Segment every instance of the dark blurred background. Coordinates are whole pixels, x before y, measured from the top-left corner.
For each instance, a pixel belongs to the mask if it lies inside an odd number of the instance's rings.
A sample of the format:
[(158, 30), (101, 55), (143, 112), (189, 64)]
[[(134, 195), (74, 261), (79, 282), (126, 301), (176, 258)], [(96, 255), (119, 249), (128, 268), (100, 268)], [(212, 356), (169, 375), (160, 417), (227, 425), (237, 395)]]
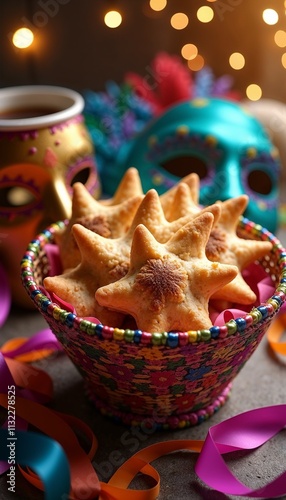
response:
[[(286, 102), (286, 20), (284, 0), (208, 0), (150, 0), (22, 0), (0, 0), (0, 83), (0, 87), (31, 84), (45, 84), (66, 86), (80, 91), (84, 89), (103, 90), (107, 80), (113, 80), (120, 84), (127, 70), (132, 70), (143, 75), (150, 71), (150, 62), (160, 50), (180, 57), (185, 64), (189, 63), (181, 54), (182, 46), (193, 43), (198, 49), (200, 63), (211, 67), (216, 78), (226, 74), (233, 78), (233, 87), (241, 92), (244, 99), (248, 85), (255, 84), (261, 87), (263, 98), (271, 98)], [(25, 26), (30, 28), (34, 35), (34, 41), (31, 46), (25, 49), (16, 48), (11, 41), (16, 30)], [(122, 16), (122, 23), (116, 28), (106, 27), (104, 16), (108, 10), (118, 10)], [(184, 13), (188, 19), (188, 24), (182, 30), (171, 27), (170, 18), (177, 13)], [(237, 52), (244, 56), (246, 65), (237, 71), (230, 66), (229, 56)], [(207, 23), (198, 19), (197, 12), (200, 7), (210, 7), (213, 11), (213, 19)], [(268, 25), (263, 19), (264, 9), (275, 9), (279, 19)], [(191, 68), (195, 60), (189, 62)]]

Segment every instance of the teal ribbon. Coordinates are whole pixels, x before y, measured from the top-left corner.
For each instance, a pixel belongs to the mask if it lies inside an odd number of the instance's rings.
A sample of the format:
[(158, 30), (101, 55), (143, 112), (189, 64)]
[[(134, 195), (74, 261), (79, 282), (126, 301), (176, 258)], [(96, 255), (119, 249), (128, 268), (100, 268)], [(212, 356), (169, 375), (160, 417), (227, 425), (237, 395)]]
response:
[[(69, 498), (70, 488), (70, 467), (65, 452), (59, 443), (48, 437), (34, 432), (26, 431), (15, 431), (15, 436), (10, 436), (8, 429), (0, 429), (0, 460), (10, 461), (10, 467), (17, 464), (31, 468), (40, 478), (44, 485), (45, 500), (61, 500)], [(12, 479), (10, 474), (7, 478), (7, 488), (9, 485), (8, 480)], [(15, 491), (17, 488), (17, 484), (15, 484)], [(11, 462), (15, 459), (15, 464)]]

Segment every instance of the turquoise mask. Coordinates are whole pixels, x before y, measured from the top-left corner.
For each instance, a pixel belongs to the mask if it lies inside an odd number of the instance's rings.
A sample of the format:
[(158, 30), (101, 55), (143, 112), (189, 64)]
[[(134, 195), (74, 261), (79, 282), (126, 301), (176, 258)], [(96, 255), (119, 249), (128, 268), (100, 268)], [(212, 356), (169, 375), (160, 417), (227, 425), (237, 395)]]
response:
[(225, 200), (245, 193), (249, 195), (249, 204), (244, 215), (272, 232), (276, 231), (278, 223), (278, 183), (280, 172), (280, 164), (277, 152), (261, 124), (237, 103), (221, 99), (211, 98), (191, 100), (171, 107), (163, 114), (149, 122), (142, 132), (122, 145), (112, 169), (109, 173), (108, 183), (109, 194), (113, 194), (127, 168), (134, 166), (139, 170), (144, 192), (154, 187), (161, 194), (178, 182), (183, 177), (192, 172), (196, 172), (200, 178), (200, 204), (209, 205), (218, 200)]

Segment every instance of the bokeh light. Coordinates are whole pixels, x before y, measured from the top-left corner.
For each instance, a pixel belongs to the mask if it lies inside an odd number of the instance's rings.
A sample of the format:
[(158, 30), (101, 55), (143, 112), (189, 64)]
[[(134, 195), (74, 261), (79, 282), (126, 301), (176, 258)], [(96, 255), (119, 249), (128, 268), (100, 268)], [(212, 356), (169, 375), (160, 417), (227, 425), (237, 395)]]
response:
[(197, 11), (197, 16), (198, 20), (204, 23), (208, 23), (209, 22), (213, 19), (214, 15), (214, 13), (213, 9), (209, 6), (201, 6)]
[(32, 44), (34, 40), (34, 36), (33, 32), (29, 29), (25, 27), (22, 27), (15, 31), (12, 38), (12, 42), (15, 47), (22, 49), (24, 49), (28, 47)]
[(246, 89), (246, 94), (249, 99), (253, 101), (255, 101), (259, 100), (262, 96), (262, 90), (260, 86), (256, 84), (250, 84)]
[(281, 62), (283, 67), (286, 69), (286, 53), (284, 53), (281, 58)]
[(186, 14), (178, 12), (179, 13), (175, 13), (171, 18), (170, 23), (173, 28), (179, 30), (183, 29), (188, 25), (189, 21), (188, 17)]
[(265, 9), (262, 14), (263, 19), (265, 23), (269, 25), (273, 25), (277, 23), (279, 19), (278, 12), (273, 9), (272, 9), (268, 8), (270, 9)]
[(200, 55), (198, 54), (194, 59), (188, 60), (188, 62), (187, 64), (190, 70), (195, 71), (199, 71), (203, 68), (205, 63), (204, 58)]
[(229, 58), (229, 63), (232, 68), (236, 70), (238, 70), (242, 69), (245, 65), (245, 59), (243, 55), (241, 53), (235, 52), (236, 53), (232, 53)]
[(191, 60), (195, 58), (198, 54), (198, 48), (193, 44), (186, 44), (182, 47), (181, 51), (181, 54), (183, 58), (187, 60)]
[(151, 9), (155, 11), (159, 11), (163, 10), (166, 6), (167, 4), (167, 0), (150, 0), (149, 4)]
[(120, 13), (117, 11), (114, 10), (107, 12), (104, 17), (104, 22), (108, 28), (117, 28), (122, 22), (122, 17)]
[(286, 32), (282, 30), (278, 30), (275, 34), (274, 36), (274, 40), (277, 46), (281, 47), (285, 47), (286, 45)]

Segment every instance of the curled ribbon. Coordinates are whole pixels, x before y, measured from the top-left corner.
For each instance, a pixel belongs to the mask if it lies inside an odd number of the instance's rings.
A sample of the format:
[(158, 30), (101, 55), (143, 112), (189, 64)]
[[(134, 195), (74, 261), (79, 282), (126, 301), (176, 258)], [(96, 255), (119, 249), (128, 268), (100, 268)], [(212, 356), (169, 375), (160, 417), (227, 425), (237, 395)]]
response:
[(54, 351), (63, 350), (62, 347), (50, 329), (45, 329), (38, 332), (29, 338), (24, 337), (12, 339), (5, 343), (0, 350), (5, 356), (5, 358), (12, 358), (19, 361), (30, 362), (38, 360), (47, 357)]
[(5, 323), (10, 311), (11, 305), (11, 294), (6, 273), (3, 266), (2, 266), (0, 262), (0, 302), (1, 306), (0, 311), (0, 327)]
[(267, 336), (269, 344), (273, 351), (286, 357), (286, 342), (281, 342), (280, 340), (282, 336), (286, 329), (286, 311), (281, 311), (273, 321), (267, 331)]
[[(233, 495), (248, 496), (252, 498), (275, 498), (286, 494), (286, 471), (272, 481), (261, 488), (253, 490), (242, 483), (232, 474), (223, 460), (221, 455), (232, 451), (243, 450), (252, 450), (262, 445), (271, 438), (281, 431), (286, 426), (286, 405), (280, 405), (255, 409), (233, 417), (210, 428), (202, 450), (198, 458), (195, 468), (197, 475), (209, 486), (220, 492)], [(211, 466), (215, 463), (215, 467)]]
[(41, 435), (30, 431), (16, 431), (14, 438), (8, 438), (7, 431), (0, 429), (0, 460), (10, 460), (11, 463), (8, 484), (10, 484), (11, 491), (15, 491), (14, 470), (14, 453), (15, 449), (17, 454), (17, 463), (26, 466), (31, 467), (38, 475), (41, 479), (45, 493), (45, 500), (59, 500), (68, 497), (70, 486), (70, 477), (69, 464), (67, 460), (66, 455), (61, 446), (55, 441), (46, 436)]

